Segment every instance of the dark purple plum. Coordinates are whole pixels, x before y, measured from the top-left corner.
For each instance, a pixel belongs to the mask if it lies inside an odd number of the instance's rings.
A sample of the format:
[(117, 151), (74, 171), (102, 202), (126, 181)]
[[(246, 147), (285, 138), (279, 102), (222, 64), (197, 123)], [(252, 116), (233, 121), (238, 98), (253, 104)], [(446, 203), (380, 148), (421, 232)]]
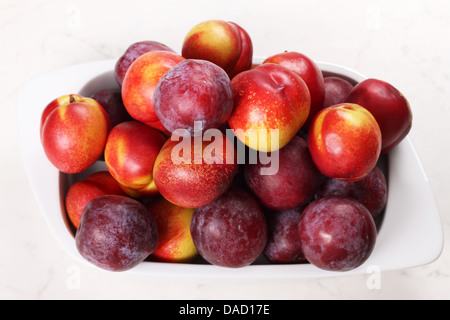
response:
[(124, 196), (110, 195), (96, 197), (88, 203), (83, 211), (81, 221), (75, 237), (77, 249), (82, 256), (97, 267), (111, 271), (125, 271), (133, 268), (148, 257), (156, 248), (158, 238), (157, 225), (155, 219), (145, 206), (136, 200)]
[(375, 223), (369, 211), (359, 202), (349, 197), (337, 196), (331, 196), (318, 199), (307, 206), (302, 215), (299, 226), (299, 233), (302, 250), (306, 258), (310, 263), (319, 268), (330, 271), (348, 271), (356, 268), (361, 265), (368, 259), (372, 252), (376, 242), (377, 234)]
[(301, 217), (304, 207), (300, 207), (298, 208), (281, 211), (274, 211), (266, 212), (266, 216), (268, 227), (268, 240), (264, 252), (264, 256), (270, 261), (274, 263), (298, 263), (307, 262), (302, 251), (298, 230)]
[(212, 264), (224, 267), (237, 268), (249, 265), (255, 261), (262, 253), (265, 247), (267, 240), (267, 223), (262, 209), (255, 198), (249, 193), (243, 190), (237, 190), (231, 189), (217, 200), (203, 207), (196, 209), (193, 215), (191, 223), (191, 234), (195, 245), (201, 256), (207, 261)]
[(197, 121), (201, 122), (203, 131), (213, 128), (221, 128), (229, 118), (233, 109), (233, 94), (230, 79), (224, 70), (211, 62), (204, 60), (188, 59), (179, 63), (169, 70), (160, 80), (155, 89), (153, 99), (153, 103), (156, 114), (166, 129), (171, 132), (177, 129), (186, 129), (192, 136), (194, 133), (194, 122)]
[(124, 54), (120, 57), (116, 63), (114, 73), (115, 71), (115, 77), (119, 85), (122, 86), (123, 81), (127, 71), (131, 64), (138, 58), (142, 55), (149, 52), (154, 51), (166, 51), (175, 52), (174, 50), (162, 43), (155, 41), (141, 41), (132, 44), (128, 47)]
[(331, 196), (334, 195), (349, 196), (361, 202), (370, 212), (374, 219), (378, 217), (382, 213), (386, 206), (388, 193), (386, 179), (382, 171), (376, 166), (366, 177), (361, 180), (352, 182), (329, 178), (325, 182), (318, 193), (317, 197)]
[(121, 92), (117, 90), (108, 89), (104, 89), (92, 94), (91, 98), (97, 101), (104, 109), (108, 115), (111, 123), (111, 127), (123, 122), (128, 121), (134, 120), (129, 114), (126, 109), (123, 102)]
[(312, 160), (308, 147), (307, 142), (296, 135), (291, 142), (280, 150), (272, 153), (271, 157), (273, 161), (277, 160), (276, 154), (278, 157), (278, 171), (273, 174), (264, 175), (261, 169), (266, 168), (271, 166), (275, 168), (273, 163), (263, 164), (260, 161), (256, 164), (247, 164), (245, 167), (245, 177), (248, 187), (266, 208), (277, 211), (292, 209), (306, 204), (311, 201), (318, 190), (320, 186), (322, 175), (316, 167)]
[(338, 77), (325, 77), (324, 80), (325, 92), (325, 96), (323, 108), (342, 103), (346, 102), (346, 99), (353, 88), (353, 85), (348, 81)]

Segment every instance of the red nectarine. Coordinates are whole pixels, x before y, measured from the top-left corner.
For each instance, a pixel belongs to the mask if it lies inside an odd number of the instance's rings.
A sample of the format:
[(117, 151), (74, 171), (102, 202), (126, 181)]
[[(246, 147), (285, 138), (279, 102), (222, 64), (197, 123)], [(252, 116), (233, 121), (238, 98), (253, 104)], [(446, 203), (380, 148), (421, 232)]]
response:
[(251, 39), (247, 32), (241, 27), (235, 23), (219, 20), (209, 20), (201, 23), (193, 27), (188, 33), (183, 41), (182, 56), (188, 59), (198, 59), (207, 60), (217, 65), (225, 70), (231, 78), (241, 72), (250, 69), (252, 65), (253, 51), (253, 47)]
[(265, 59), (263, 63), (274, 63), (279, 64), (298, 74), (305, 82), (309, 90), (311, 97), (311, 107), (309, 115), (305, 125), (306, 128), (310, 123), (316, 114), (323, 106), (325, 95), (324, 80), (322, 72), (314, 61), (302, 53), (296, 52), (284, 52), (282, 53), (276, 54)]
[(140, 41), (130, 45), (116, 63), (114, 70), (114, 74), (117, 81), (120, 86), (122, 86), (125, 76), (129, 68), (134, 61), (141, 56), (149, 52), (156, 51), (163, 51), (176, 52), (166, 45), (162, 43), (155, 41)]
[(130, 66), (125, 76), (122, 86), (122, 98), (125, 106), (129, 114), (135, 119), (163, 132), (167, 130), (164, 128), (155, 112), (153, 103), (153, 99), (155, 88), (163, 75), (169, 70), (184, 59), (184, 58), (175, 53), (167, 51), (152, 51), (141, 56)]
[(158, 193), (153, 180), (153, 166), (161, 148), (165, 142), (166, 138), (163, 133), (140, 122), (136, 121), (128, 121), (120, 124), (113, 128), (108, 137), (105, 148), (105, 160), (108, 170), (115, 179), (123, 186), (123, 190), (132, 197), (141, 197), (154, 195)]
[(171, 262), (186, 262), (191, 260), (197, 256), (198, 252), (193, 242), (190, 230), (190, 226), (194, 209), (180, 207), (168, 201), (162, 197), (158, 197), (147, 204), (147, 207), (154, 217), (157, 223), (159, 236), (157, 246), (150, 258), (160, 261)]
[(153, 175), (156, 186), (161, 195), (171, 202), (179, 206), (187, 208), (196, 208), (204, 206), (219, 198), (230, 186), (238, 170), (238, 165), (235, 159), (230, 162), (230, 158), (227, 154), (232, 150), (233, 154), (236, 155), (234, 147), (230, 140), (224, 135), (217, 130), (220, 135), (219, 139), (212, 142), (202, 141), (201, 137), (198, 143), (193, 136), (182, 137), (183, 141), (179, 142), (180, 137), (176, 138), (174, 136), (165, 143), (158, 156), (155, 162)]
[(238, 139), (251, 148), (263, 152), (275, 151), (288, 144), (304, 124), (308, 116), (311, 103), (309, 91), (304, 81), (295, 73), (280, 65), (268, 63), (259, 66), (251, 70), (240, 73), (231, 81), (234, 95), (234, 109), (228, 121), (230, 128), (234, 130)]
[(77, 95), (70, 95), (56, 99), (44, 109), (41, 122), (41, 141), (46, 155), (52, 164), (60, 171), (70, 174), (79, 173), (85, 170), (98, 160), (103, 152), (110, 127), (110, 121), (105, 111), (99, 103), (92, 99), (81, 97)]
[(318, 113), (309, 127), (308, 140), (309, 149), (313, 160), (319, 170), (325, 175), (329, 177), (343, 180), (354, 181), (364, 178), (375, 166), (380, 155), (381, 147), (381, 132), (377, 122), (370, 112), (358, 105), (345, 103), (333, 106), (323, 109)]

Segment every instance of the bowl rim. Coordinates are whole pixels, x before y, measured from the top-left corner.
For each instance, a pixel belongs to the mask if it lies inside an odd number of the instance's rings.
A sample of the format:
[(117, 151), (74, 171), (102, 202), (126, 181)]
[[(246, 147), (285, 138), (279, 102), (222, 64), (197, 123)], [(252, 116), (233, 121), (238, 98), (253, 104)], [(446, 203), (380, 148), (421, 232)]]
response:
[[(362, 266), (347, 272), (332, 272), (319, 269), (310, 264), (258, 264), (236, 269), (204, 264), (145, 262), (126, 272), (148, 276), (216, 279), (247, 278), (311, 278), (372, 273), (376, 271), (387, 271), (417, 267), (431, 263), (439, 258), (443, 249), (443, 229), (438, 210), (429, 182), (419, 157), (409, 135), (389, 154), (389, 192), (386, 213), (373, 253)], [(19, 90), (16, 97), (16, 110), (20, 147), (23, 161), (30, 185), (41, 212), (50, 230), (63, 249), (78, 262), (97, 268), (88, 262), (78, 253), (73, 236), (68, 230), (61, 211), (64, 205), (60, 192), (61, 174), (47, 160), (40, 143), (39, 128), (41, 112), (50, 101), (62, 95), (86, 90), (86, 84), (97, 78), (104, 81), (103, 87), (113, 87), (117, 85), (113, 76), (114, 66), (117, 60), (109, 59), (78, 64), (54, 70), (37, 76), (25, 82)], [(331, 62), (315, 61), (319, 68), (324, 72), (339, 74), (359, 82), (369, 78), (355, 70)], [(262, 62), (263, 58), (255, 56), (254, 62)]]

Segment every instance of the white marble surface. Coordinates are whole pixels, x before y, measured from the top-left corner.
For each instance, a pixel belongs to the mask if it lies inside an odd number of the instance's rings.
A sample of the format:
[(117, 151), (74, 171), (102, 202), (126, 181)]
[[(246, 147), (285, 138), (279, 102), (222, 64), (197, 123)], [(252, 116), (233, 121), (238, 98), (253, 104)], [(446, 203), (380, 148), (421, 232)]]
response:
[(338, 63), (360, 71), (364, 74), (391, 82), (409, 98), (414, 114), (414, 124), (410, 135), (422, 160), (430, 181), (442, 219), (446, 242), (450, 228), (450, 201), (447, 193), (450, 188), (449, 111), (447, 104), (450, 91), (450, 43), (446, 39), (450, 31), (450, 2), (446, 0), (398, 0), (394, 1), (328, 0), (324, 1), (282, 0), (277, 1), (251, 0), (134, 1), (0, 0), (0, 102), (1, 175), (0, 184), (0, 299), (294, 299), (450, 299), (450, 250), (446, 244), (440, 258), (429, 265), (407, 270), (382, 272), (378, 288), (369, 288), (368, 275), (277, 281), (207, 281), (195, 279), (158, 279), (133, 275), (108, 273), (79, 263), (66, 254), (52, 236), (38, 208), (27, 179), (19, 150), (16, 126), (15, 99), (17, 91), (25, 80), (48, 71), (78, 63), (119, 57), (129, 44), (142, 40), (162, 41), (179, 52), (185, 34), (194, 25), (207, 19), (223, 19), (237, 22), (249, 32), (254, 44), (255, 54), (265, 56), (287, 50), (300, 51), (314, 59)]

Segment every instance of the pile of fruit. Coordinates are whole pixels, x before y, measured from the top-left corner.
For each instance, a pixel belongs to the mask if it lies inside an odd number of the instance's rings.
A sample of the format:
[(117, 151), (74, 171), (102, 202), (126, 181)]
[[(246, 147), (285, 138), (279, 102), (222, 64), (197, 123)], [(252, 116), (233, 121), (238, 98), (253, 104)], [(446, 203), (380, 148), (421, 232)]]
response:
[(381, 80), (369, 79), (357, 84), (338, 76), (325, 76), (313, 60), (299, 52), (281, 52), (267, 58), (259, 65), (253, 64), (253, 46), (249, 34), (236, 23), (212, 19), (194, 26), (184, 38), (181, 55), (160, 42), (144, 41), (132, 44), (118, 60), (114, 70), (120, 91), (106, 88), (87, 98), (73, 92), (57, 98), (44, 108), (41, 120), (41, 142), (49, 161), (61, 172), (72, 175), (84, 172), (98, 161), (104, 161), (107, 170), (93, 173), (69, 187), (65, 200), (66, 212), (75, 230), (76, 247), (83, 257), (98, 267), (114, 271), (126, 271), (144, 261), (189, 262), (199, 259), (218, 266), (236, 268), (250, 265), (262, 256), (271, 263), (310, 263), (325, 270), (342, 271), (352, 270), (364, 263), (373, 251), (377, 235), (376, 221), (384, 211), (388, 194), (385, 173), (379, 162), (409, 133), (412, 122), (411, 110), (405, 97), (391, 85)]

